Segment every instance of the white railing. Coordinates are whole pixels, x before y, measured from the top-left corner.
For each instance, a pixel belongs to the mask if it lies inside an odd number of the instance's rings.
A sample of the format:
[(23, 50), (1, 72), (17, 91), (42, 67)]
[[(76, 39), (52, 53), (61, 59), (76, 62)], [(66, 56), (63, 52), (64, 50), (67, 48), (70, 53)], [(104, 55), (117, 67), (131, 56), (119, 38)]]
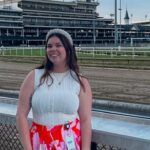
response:
[[(124, 57), (122, 58), (130, 57), (134, 58), (139, 57), (150, 57), (150, 47), (76, 47), (76, 51), (78, 56), (85, 57), (101, 57), (99, 56), (106, 57), (112, 57), (110, 58), (117, 57)], [(5, 56), (39, 56), (39, 57), (43, 56), (45, 52), (44, 51), (45, 48), (43, 47), (0, 47), (0, 55)]]
[[(95, 145), (92, 149), (92, 150), (96, 150), (96, 146), (100, 150), (111, 150), (115, 148), (115, 150), (149, 150), (150, 146), (150, 120), (148, 119), (141, 118), (137, 118), (129, 116), (114, 114), (102, 112), (93, 112), (92, 119), (92, 141)], [(0, 138), (1, 148), (10, 149), (21, 149), (21, 144), (19, 141), (18, 133), (17, 133), (15, 117), (16, 111), (16, 105), (10, 104), (0, 103), (0, 126), (4, 130), (0, 130)], [(29, 118), (30, 122), (32, 120), (32, 116), (30, 113)], [(4, 144), (7, 143), (7, 145)]]

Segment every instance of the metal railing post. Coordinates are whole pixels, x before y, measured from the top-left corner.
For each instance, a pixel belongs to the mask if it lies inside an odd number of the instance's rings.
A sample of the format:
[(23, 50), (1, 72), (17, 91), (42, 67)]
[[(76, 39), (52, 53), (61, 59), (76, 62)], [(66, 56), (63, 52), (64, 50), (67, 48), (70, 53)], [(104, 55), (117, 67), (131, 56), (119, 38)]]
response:
[(91, 150), (97, 150), (97, 143), (93, 142), (91, 142)]

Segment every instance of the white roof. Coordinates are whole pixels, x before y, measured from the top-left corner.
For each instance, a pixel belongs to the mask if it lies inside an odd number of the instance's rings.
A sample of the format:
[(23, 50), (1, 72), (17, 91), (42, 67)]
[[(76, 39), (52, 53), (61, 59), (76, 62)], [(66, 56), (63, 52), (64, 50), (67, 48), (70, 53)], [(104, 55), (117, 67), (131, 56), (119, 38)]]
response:
[(5, 4), (0, 6), (1, 9), (7, 9), (19, 11), (22, 11), (22, 9), (18, 7), (18, 3), (16, 2), (14, 3), (9, 4), (11, 3), (7, 4)]

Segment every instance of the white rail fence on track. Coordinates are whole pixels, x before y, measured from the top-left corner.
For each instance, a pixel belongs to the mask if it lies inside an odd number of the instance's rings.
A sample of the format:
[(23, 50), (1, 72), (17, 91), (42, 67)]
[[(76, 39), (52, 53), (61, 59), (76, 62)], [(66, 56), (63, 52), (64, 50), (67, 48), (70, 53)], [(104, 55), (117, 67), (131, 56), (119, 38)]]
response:
[[(133, 57), (131, 58), (140, 57), (150, 57), (150, 47), (76, 47), (77, 54), (78, 56), (87, 57), (97, 57), (101, 56), (105, 57), (110, 57), (112, 58), (116, 56), (121, 57)], [(5, 56), (43, 56), (44, 54), (44, 47), (0, 47), (0, 55)]]

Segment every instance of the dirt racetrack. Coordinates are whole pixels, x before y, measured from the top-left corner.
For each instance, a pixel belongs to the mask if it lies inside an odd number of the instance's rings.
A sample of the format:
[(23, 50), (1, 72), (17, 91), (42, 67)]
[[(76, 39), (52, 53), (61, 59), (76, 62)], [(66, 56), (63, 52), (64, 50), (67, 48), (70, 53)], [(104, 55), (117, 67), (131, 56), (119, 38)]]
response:
[[(141, 70), (123, 69), (107, 68), (103, 68), (97, 67), (99, 68), (91, 67), (81, 67), (81, 71), (84, 75), (88, 77), (90, 83), (93, 91), (94, 98), (101, 99), (108, 99), (121, 101), (136, 102), (145, 103), (149, 103), (150, 105), (150, 70)], [(0, 89), (17, 90), (19, 90), (20, 85), (26, 75), (30, 70), (36, 66), (38, 66), (36, 64), (9, 62), (4, 61), (0, 61)]]

